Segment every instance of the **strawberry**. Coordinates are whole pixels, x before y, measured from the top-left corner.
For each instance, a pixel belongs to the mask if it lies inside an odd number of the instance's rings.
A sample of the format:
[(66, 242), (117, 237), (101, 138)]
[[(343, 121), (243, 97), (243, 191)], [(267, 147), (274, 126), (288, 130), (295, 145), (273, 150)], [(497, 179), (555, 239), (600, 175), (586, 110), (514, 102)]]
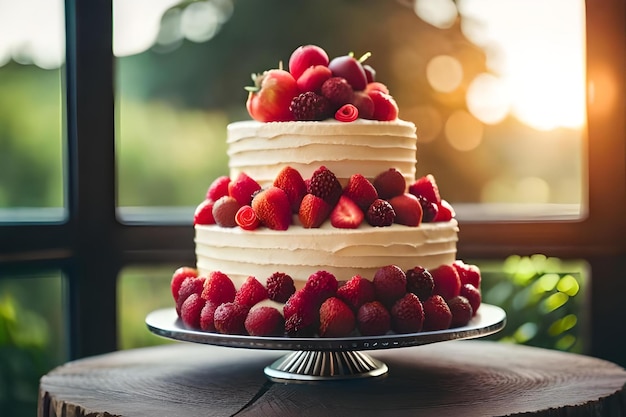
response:
[(197, 269), (190, 267), (184, 266), (176, 269), (173, 274), (170, 284), (172, 295), (176, 303), (178, 299), (179, 290), (181, 286), (185, 279), (189, 277), (197, 277), (198, 273)]
[(358, 329), (363, 336), (374, 336), (386, 334), (391, 328), (391, 317), (387, 309), (378, 301), (373, 301), (363, 304), (359, 309), (356, 316)]
[(440, 295), (433, 295), (422, 303), (424, 312), (424, 319), (423, 330), (428, 331), (444, 330), (449, 328), (452, 320), (452, 314), (445, 300)]
[(355, 275), (343, 285), (338, 288), (336, 295), (355, 311), (357, 311), (364, 304), (375, 300), (375, 288), (373, 282), (358, 275)]
[(410, 193), (416, 196), (422, 196), (432, 203), (439, 204), (441, 201), (439, 190), (434, 177), (432, 174), (428, 174), (428, 175), (418, 178), (414, 183), (409, 186), (409, 193)]
[(335, 120), (342, 122), (353, 122), (359, 117), (359, 113), (357, 108), (353, 105), (348, 103), (341, 106), (335, 113)]
[(284, 333), (285, 325), (285, 321), (283, 316), (276, 308), (267, 306), (262, 306), (251, 310), (250, 310), (244, 322), (244, 326), (249, 335), (256, 336), (279, 336)]
[(260, 224), (260, 221), (252, 207), (248, 205), (244, 205), (239, 208), (235, 215), (235, 221), (238, 226), (245, 230), (254, 230), (258, 228)]
[(431, 202), (422, 195), (418, 195), (417, 198), (422, 208), (422, 222), (426, 223), (433, 222), (437, 215), (439, 210), (439, 206), (435, 203)]
[(427, 299), (432, 295), (434, 287), (434, 281), (432, 276), (428, 270), (420, 266), (416, 266), (406, 271), (407, 287), (407, 291), (415, 294), (422, 301)]
[(272, 69), (259, 74), (253, 74), (252, 78), (255, 86), (245, 88), (249, 93), (246, 103), (246, 107), (251, 117), (256, 120), (262, 122), (289, 121), (295, 120), (293, 114), (289, 108), (291, 101), (299, 92), (295, 77), (287, 71), (280, 69)]
[(308, 68), (304, 71), (296, 81), (299, 89), (301, 92), (305, 92), (309, 91), (317, 93), (321, 93), (322, 86), (326, 80), (332, 77), (332, 72), (327, 66), (321, 65), (316, 65)]
[(393, 208), (389, 202), (385, 200), (379, 198), (374, 201), (370, 206), (367, 211), (365, 216), (367, 221), (371, 226), (378, 227), (383, 227), (392, 225), (395, 219), (395, 212)]
[(367, 84), (367, 76), (363, 68), (362, 63), (371, 54), (366, 54), (357, 60), (351, 52), (350, 54), (333, 58), (328, 65), (335, 77), (342, 77), (350, 84), (355, 91), (363, 90)]
[(324, 166), (322, 166), (313, 172), (310, 179), (307, 192), (323, 199), (332, 207), (334, 207), (342, 193), (342, 187), (334, 173)]
[(367, 93), (360, 91), (355, 91), (351, 103), (357, 108), (359, 112), (359, 116), (363, 119), (372, 119), (374, 112), (374, 103)]
[(449, 221), (456, 216), (454, 209), (450, 203), (443, 199), (437, 206), (437, 212), (433, 220), (435, 222), (444, 222)]
[(231, 279), (224, 273), (218, 271), (214, 271), (209, 274), (204, 283), (203, 289), (201, 294), (202, 298), (213, 303), (220, 304), (233, 301), (236, 294), (236, 289)]
[(307, 191), (306, 185), (299, 171), (289, 166), (287, 166), (282, 169), (274, 180), (273, 185), (283, 190), (287, 194), (291, 207), (293, 213), (297, 213), (299, 209), (302, 200)]
[(330, 215), (331, 226), (338, 228), (351, 229), (358, 228), (364, 219), (364, 212), (359, 208), (355, 202), (345, 195), (341, 195), (337, 204), (333, 209)]
[(316, 45), (304, 45), (295, 49), (290, 56), (288, 64), (289, 71), (296, 80), (309, 68), (313, 66), (319, 65), (328, 67), (329, 61), (329, 57), (324, 49)]
[(347, 82), (345, 78), (339, 77), (331, 77), (324, 82), (321, 86), (321, 94), (329, 100), (335, 110), (339, 108), (342, 104), (351, 103), (354, 92), (352, 86)]
[(390, 94), (388, 87), (384, 84), (380, 82), (372, 81), (368, 83), (365, 89), (365, 93), (376, 90), (382, 92), (386, 94)]
[(466, 297), (460, 296), (456, 296), (447, 301), (448, 306), (451, 312), (452, 317), (450, 327), (459, 327), (467, 325), (473, 316), (473, 311), (470, 303)]
[(422, 304), (417, 296), (412, 293), (408, 293), (395, 302), (390, 311), (392, 328), (396, 333), (412, 333), (419, 332), (422, 328), (424, 320), (424, 314)]
[(291, 102), (289, 108), (293, 115), (295, 120), (300, 121), (320, 121), (330, 117), (334, 113), (334, 109), (331, 105), (327, 98), (312, 91), (306, 91), (294, 97)]
[(466, 263), (461, 260), (455, 260), (452, 265), (456, 270), (459, 275), (460, 280), (462, 285), (467, 284), (472, 284), (475, 288), (480, 289), (481, 283), (481, 273), (479, 267), (475, 265)]
[(391, 306), (397, 300), (406, 294), (407, 282), (405, 273), (397, 265), (388, 265), (378, 269), (375, 273), (373, 278), (373, 282), (377, 298), (379, 300), (386, 306)]
[(235, 218), (238, 211), (241, 205), (234, 197), (228, 196), (223, 196), (215, 202), (212, 212), (216, 224), (221, 227), (230, 228), (237, 226)]
[(336, 297), (330, 297), (323, 302), (320, 308), (320, 320), (319, 335), (322, 337), (344, 337), (349, 335), (355, 328), (355, 317), (353, 311), (340, 299)]
[(254, 196), (251, 205), (262, 224), (273, 230), (287, 230), (292, 220), (291, 206), (287, 194), (281, 189), (277, 187), (272, 186), (261, 191)]
[(417, 197), (409, 193), (406, 193), (390, 198), (389, 202), (393, 209), (396, 215), (394, 221), (396, 223), (412, 227), (416, 227), (421, 224), (423, 212), (422, 211), (422, 207)]
[(234, 302), (228, 302), (222, 304), (217, 307), (214, 313), (214, 324), (217, 331), (223, 334), (236, 334), (241, 335), (245, 334), (245, 320), (248, 314), (249, 308)]
[(189, 328), (196, 329), (200, 328), (200, 317), (201, 311), (204, 306), (205, 302), (198, 293), (194, 293), (185, 299), (180, 308), (180, 316), (184, 324)]
[(455, 268), (451, 265), (444, 264), (429, 270), (433, 278), (434, 284), (433, 294), (441, 295), (445, 300), (447, 300), (460, 294), (461, 284), (460, 278)]
[(479, 290), (471, 284), (463, 284), (460, 291), (460, 295), (466, 298), (469, 302), (472, 308), (473, 315), (476, 315), (481, 303), (482, 296), (480, 290)]
[(306, 194), (302, 200), (299, 210), (298, 215), (300, 222), (304, 228), (319, 228), (329, 216), (331, 211), (331, 206), (324, 200), (320, 197), (310, 194)]
[(363, 212), (366, 212), (372, 203), (378, 198), (378, 194), (373, 184), (361, 174), (354, 174), (349, 179), (343, 190), (343, 195), (348, 197), (356, 203)]
[(246, 307), (250, 308), (260, 301), (268, 298), (267, 289), (253, 276), (249, 276), (237, 291), (234, 300), (234, 302)]
[(281, 303), (285, 303), (294, 292), (295, 294), (295, 285), (291, 276), (281, 272), (276, 272), (266, 279), (266, 286), (269, 299)]
[(214, 200), (206, 199), (199, 204), (195, 210), (194, 214), (193, 225), (208, 225), (215, 224), (215, 220), (212, 213), (213, 207), (215, 203)]
[(395, 168), (391, 168), (380, 173), (373, 179), (373, 186), (376, 188), (379, 198), (387, 200), (404, 193), (406, 188), (406, 181), (402, 173)]
[(246, 205), (250, 205), (253, 195), (261, 189), (261, 186), (253, 179), (243, 172), (241, 172), (236, 178), (229, 183), (229, 195), (234, 198), (239, 202), (240, 206)]
[(176, 310), (179, 316), (181, 315), (181, 308), (186, 299), (193, 294), (202, 294), (203, 288), (205, 281), (205, 277), (199, 276), (197, 277), (189, 277), (183, 281), (180, 287), (178, 292), (178, 296), (176, 302)]
[(374, 103), (374, 111), (372, 117), (374, 120), (383, 121), (391, 121), (397, 119), (399, 110), (398, 111), (398, 106), (394, 98), (390, 95), (378, 90), (371, 90), (367, 93)]
[(200, 313), (200, 321), (199, 323), (201, 330), (211, 332), (217, 331), (214, 324), (214, 315), (215, 311), (219, 305), (219, 304), (210, 301), (206, 301)]
[(334, 275), (326, 271), (320, 270), (310, 275), (308, 278), (304, 288), (311, 293), (318, 303), (320, 303), (330, 297), (335, 296), (338, 288), (338, 281)]
[(313, 334), (319, 320), (319, 304), (313, 293), (302, 289), (297, 291), (288, 299), (283, 308), (284, 317), (286, 321), (285, 326), (286, 332), (291, 335), (306, 335)]
[(209, 187), (206, 194), (206, 198), (211, 200), (216, 201), (221, 197), (228, 195), (228, 187), (231, 179), (227, 176), (220, 176), (213, 181)]

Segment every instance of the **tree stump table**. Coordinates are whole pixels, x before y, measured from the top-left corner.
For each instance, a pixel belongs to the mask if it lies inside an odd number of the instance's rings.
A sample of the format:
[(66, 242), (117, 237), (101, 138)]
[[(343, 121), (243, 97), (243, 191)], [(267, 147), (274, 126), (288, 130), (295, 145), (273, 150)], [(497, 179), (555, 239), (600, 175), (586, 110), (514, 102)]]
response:
[(488, 341), (450, 341), (422, 346), (369, 352), (371, 356), (385, 362), (389, 368), (388, 375), (363, 379), (299, 383), (271, 382), (263, 373), (264, 367), (286, 353), (281, 351), (239, 349), (178, 342), (162, 346), (117, 352), (74, 361), (57, 368), (41, 379), (38, 417), (113, 416), (346, 416), (505, 416), (521, 414), (536, 416), (626, 416), (626, 370), (612, 363), (587, 356)]

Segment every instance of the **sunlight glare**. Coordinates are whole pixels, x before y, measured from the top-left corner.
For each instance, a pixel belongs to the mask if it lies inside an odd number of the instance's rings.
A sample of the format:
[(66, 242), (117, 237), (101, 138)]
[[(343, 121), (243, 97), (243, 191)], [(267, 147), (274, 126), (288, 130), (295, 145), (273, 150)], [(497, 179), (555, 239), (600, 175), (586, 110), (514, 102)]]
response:
[(414, 8), (415, 13), (424, 21), (438, 28), (443, 29), (450, 28), (456, 20), (458, 15), (457, 7), (452, 0), (415, 0)]
[(496, 124), (501, 122), (507, 115), (510, 109), (510, 94), (505, 83), (497, 77), (490, 74), (484, 73), (478, 75), (469, 85), (466, 95), (466, 100), (468, 108), (473, 115), (485, 124)]

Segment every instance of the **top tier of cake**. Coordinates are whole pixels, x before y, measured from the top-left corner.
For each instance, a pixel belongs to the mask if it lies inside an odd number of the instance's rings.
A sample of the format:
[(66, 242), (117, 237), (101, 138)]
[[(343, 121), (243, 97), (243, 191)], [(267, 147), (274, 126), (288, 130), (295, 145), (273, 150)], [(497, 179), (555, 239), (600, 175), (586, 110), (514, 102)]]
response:
[(335, 174), (343, 185), (352, 174), (359, 173), (369, 179), (392, 167), (401, 172), (409, 183), (415, 180), (416, 166), (416, 129), (413, 123), (397, 119), (393, 121), (381, 121), (358, 119), (349, 124), (329, 119), (321, 122), (281, 122), (263, 123), (255, 121), (245, 121), (233, 123), (228, 126), (228, 149), (230, 177), (235, 178), (240, 172), (244, 172), (264, 186), (272, 183), (281, 169), (288, 165), (298, 170), (307, 179), (319, 166), (325, 166)]

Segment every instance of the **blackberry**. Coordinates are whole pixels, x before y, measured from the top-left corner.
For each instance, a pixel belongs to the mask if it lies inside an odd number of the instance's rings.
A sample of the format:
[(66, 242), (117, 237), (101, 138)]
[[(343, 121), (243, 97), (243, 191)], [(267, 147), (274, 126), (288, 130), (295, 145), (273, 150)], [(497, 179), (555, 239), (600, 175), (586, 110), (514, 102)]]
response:
[(394, 209), (388, 201), (381, 199), (376, 199), (370, 206), (366, 214), (366, 219), (368, 223), (372, 226), (379, 227), (389, 226), (393, 224), (396, 215)]
[(336, 205), (343, 191), (340, 183), (332, 171), (328, 170), (325, 166), (321, 166), (312, 174), (309, 184), (308, 182), (307, 192), (316, 196), (324, 200), (332, 207)]
[(311, 91), (307, 91), (293, 98), (289, 107), (296, 120), (301, 121), (320, 121), (330, 117), (332, 114), (330, 103), (328, 99)]
[(432, 295), (434, 287), (434, 281), (430, 272), (421, 266), (416, 266), (406, 271), (407, 285), (407, 291), (416, 295), (419, 299), (423, 301), (427, 299)]

